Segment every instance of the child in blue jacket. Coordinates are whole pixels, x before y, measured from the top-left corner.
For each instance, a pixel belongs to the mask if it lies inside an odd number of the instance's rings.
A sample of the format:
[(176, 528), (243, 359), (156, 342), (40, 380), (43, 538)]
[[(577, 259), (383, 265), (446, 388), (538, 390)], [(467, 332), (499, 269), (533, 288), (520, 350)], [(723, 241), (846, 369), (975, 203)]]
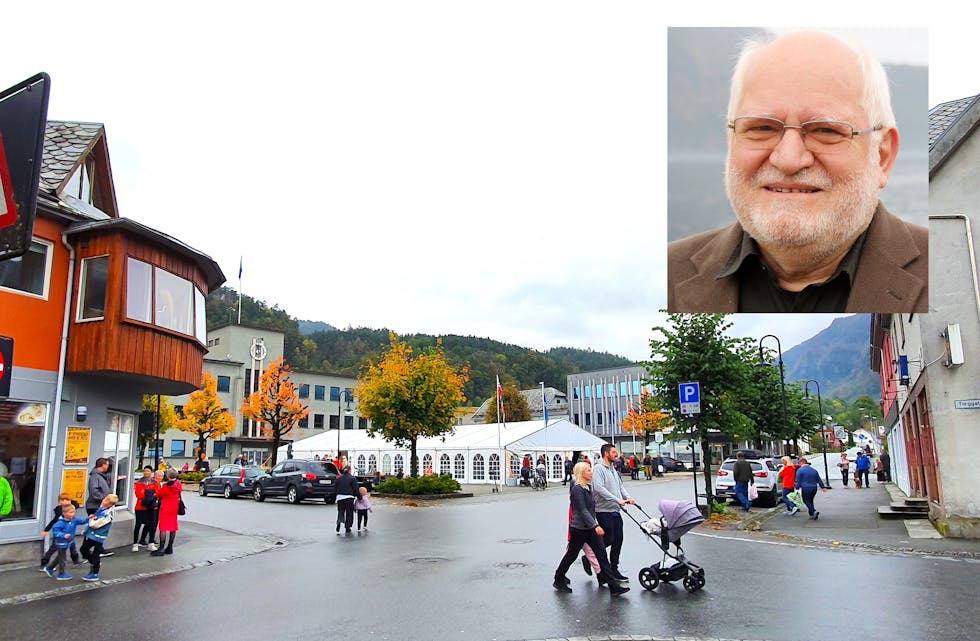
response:
[[(81, 516), (76, 516), (75, 506), (70, 503), (62, 508), (62, 517), (52, 526), (51, 533), (57, 554), (45, 567), (45, 572), (51, 577), (60, 580), (69, 580), (73, 578), (65, 569), (67, 552), (73, 544), (77, 527), (88, 523), (88, 519)], [(57, 575), (54, 569), (57, 565)]]
[(114, 515), (114, 507), (119, 500), (116, 494), (108, 494), (102, 501), (97, 511), (90, 518), (85, 534), (85, 538), (80, 551), (82, 557), (89, 561), (91, 566), (89, 574), (81, 578), (86, 581), (98, 581), (100, 577), (101, 556), (104, 552), (104, 545), (111, 527)]

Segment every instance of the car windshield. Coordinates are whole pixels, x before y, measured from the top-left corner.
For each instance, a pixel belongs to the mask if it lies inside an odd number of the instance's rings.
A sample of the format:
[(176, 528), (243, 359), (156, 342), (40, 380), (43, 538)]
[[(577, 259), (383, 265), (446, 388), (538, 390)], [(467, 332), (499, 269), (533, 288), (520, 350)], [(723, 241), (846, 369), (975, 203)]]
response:
[[(727, 460), (722, 464), (721, 469), (728, 471), (733, 470), (735, 462), (734, 460)], [(763, 463), (756, 461), (748, 461), (750, 464), (753, 472), (763, 470)]]
[(313, 465), (317, 470), (318, 473), (324, 472), (328, 474), (338, 474), (337, 468), (335, 466), (332, 462), (324, 461), (318, 461), (313, 463)]
[(263, 469), (259, 468), (246, 468), (245, 473), (246, 478), (253, 478), (261, 475), (265, 473)]

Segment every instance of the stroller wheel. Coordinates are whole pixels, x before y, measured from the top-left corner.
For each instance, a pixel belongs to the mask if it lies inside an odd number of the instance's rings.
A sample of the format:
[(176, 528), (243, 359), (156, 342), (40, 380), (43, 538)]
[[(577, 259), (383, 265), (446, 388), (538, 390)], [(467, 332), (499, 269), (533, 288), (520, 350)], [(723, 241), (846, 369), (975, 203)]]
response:
[(642, 587), (648, 590), (652, 590), (656, 589), (660, 582), (659, 576), (656, 570), (649, 567), (644, 567), (639, 572), (638, 578)]
[(685, 589), (690, 593), (692, 593), (697, 591), (704, 587), (705, 583), (703, 572), (696, 575), (690, 575), (684, 578), (683, 583)]

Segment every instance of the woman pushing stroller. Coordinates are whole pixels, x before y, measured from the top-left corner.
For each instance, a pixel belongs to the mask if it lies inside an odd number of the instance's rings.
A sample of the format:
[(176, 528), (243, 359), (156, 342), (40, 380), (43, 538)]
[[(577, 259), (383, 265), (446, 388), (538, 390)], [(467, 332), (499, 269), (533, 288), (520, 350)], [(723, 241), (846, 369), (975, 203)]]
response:
[(592, 467), (586, 463), (579, 463), (574, 466), (572, 473), (575, 480), (570, 492), (572, 513), (569, 529), (570, 533), (567, 549), (555, 573), (553, 587), (560, 592), (572, 592), (566, 573), (578, 556), (583, 544), (588, 544), (598, 559), (600, 570), (598, 577), (601, 583), (607, 583), (611, 594), (619, 595), (629, 591), (629, 587), (622, 585), (612, 578), (612, 570), (607, 557), (602, 539), (604, 532), (595, 517), (595, 502), (589, 485), (592, 479)]

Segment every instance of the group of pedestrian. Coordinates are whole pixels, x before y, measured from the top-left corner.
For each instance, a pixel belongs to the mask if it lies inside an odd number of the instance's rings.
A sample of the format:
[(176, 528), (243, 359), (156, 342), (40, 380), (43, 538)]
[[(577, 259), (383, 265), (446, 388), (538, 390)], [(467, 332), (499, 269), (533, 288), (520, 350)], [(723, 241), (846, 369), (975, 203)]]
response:
[(344, 466), (335, 482), (337, 511), (336, 532), (339, 536), (342, 524), (347, 534), (351, 533), (354, 522), (354, 514), (357, 513), (357, 531), (368, 530), (368, 513), (373, 511), (368, 492), (365, 487), (360, 487), (356, 478), (352, 475), (350, 466)]
[[(574, 480), (570, 492), (569, 532), (566, 550), (555, 572), (553, 586), (559, 592), (572, 592), (566, 573), (580, 553), (585, 552), (581, 558), (586, 574), (595, 573), (600, 586), (607, 586), (611, 594), (620, 595), (629, 591), (628, 578), (619, 571), (619, 563), (623, 540), (623, 522), (620, 511), (625, 504), (636, 504), (623, 485), (622, 477), (615, 464), (620, 454), (614, 446), (605, 443), (600, 450), (601, 459), (593, 466), (586, 462), (579, 462), (571, 469)], [(608, 546), (610, 555), (605, 554)]]

